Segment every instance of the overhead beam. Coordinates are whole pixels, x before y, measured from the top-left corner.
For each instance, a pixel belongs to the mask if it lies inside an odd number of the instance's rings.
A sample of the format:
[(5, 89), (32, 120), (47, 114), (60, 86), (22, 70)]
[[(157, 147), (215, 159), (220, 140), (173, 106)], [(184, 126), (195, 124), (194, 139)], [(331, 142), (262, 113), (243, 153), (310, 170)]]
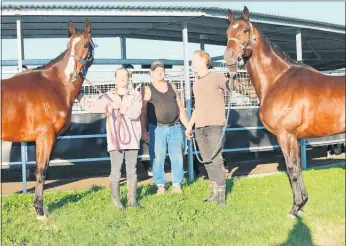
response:
[[(323, 50), (318, 50), (319, 53), (345, 53), (346, 49), (325, 49)], [(292, 50), (287, 50), (289, 51), (284, 51), (284, 52), (289, 54), (291, 53), (295, 53), (298, 51), (294, 50), (296, 51)], [(310, 50), (304, 50), (301, 52), (306, 53), (310, 53), (314, 54), (314, 52)]]
[(317, 60), (321, 60), (321, 56), (319, 54), (313, 46), (313, 45), (308, 42), (307, 45), (314, 54), (315, 55)]
[[(44, 22), (49, 23), (67, 23), (71, 20), (74, 23), (84, 23), (87, 16), (92, 24), (95, 23), (152, 23), (150, 22), (157, 23), (165, 23), (163, 22), (169, 23), (179, 21), (184, 19), (186, 17), (174, 16), (176, 17), (164, 16), (94, 16), (90, 15), (82, 16), (44, 16), (22, 16), (22, 21), (25, 23), (40, 23)], [(11, 23), (17, 22), (14, 16), (6, 16), (2, 15), (2, 24)]]
[[(24, 38), (29, 37), (42, 37), (49, 36), (54, 37), (55, 34), (58, 38), (58, 36), (61, 35), (68, 37), (68, 29), (60, 29), (56, 30), (52, 29), (46, 30), (23, 30), (23, 34)], [(107, 37), (112, 36), (126, 35), (131, 33), (134, 30), (124, 29), (106, 29), (108, 30), (101, 29), (97, 29), (93, 30), (92, 28), (92, 34), (93, 36), (99, 34), (103, 36), (104, 38), (107, 34)], [(13, 36), (16, 34), (16, 30), (2, 30), (2, 37), (9, 36)]]
[[(92, 25), (92, 30), (101, 29), (133, 29), (134, 25), (137, 29), (146, 28), (152, 28), (154, 27), (154, 23), (123, 23), (109, 22), (103, 23), (93, 22)], [(23, 30), (60, 30), (58, 29), (64, 30), (68, 30), (68, 22), (64, 23), (47, 23), (43, 22), (39, 23), (27, 23), (23, 22), (22, 25)], [(2, 24), (1, 28), (3, 29), (1, 30), (11, 30), (15, 29), (16, 25), (15, 23), (11, 24)], [(74, 23), (77, 29), (85, 27), (84, 26), (84, 22), (82, 23)]]
[(229, 23), (227, 19), (218, 19), (210, 17), (203, 16), (203, 18), (190, 20), (188, 22), (190, 28), (190, 25), (206, 27), (215, 28), (223, 28), (225, 32), (227, 27), (228, 27)]
[[(128, 37), (133, 36), (140, 35), (144, 36), (149, 35), (151, 36), (166, 37), (167, 42), (170, 38), (180, 38), (181, 42), (182, 40), (180, 32), (173, 31), (155, 30), (147, 30), (147, 31), (131, 35)], [(224, 42), (222, 43), (226, 44), (226, 37), (221, 37), (217, 35), (209, 35), (210, 39), (210, 40)], [(199, 40), (200, 39), (200, 35), (196, 33), (189, 33), (189, 39), (191, 36), (191, 38)]]
[(214, 56), (216, 57), (211, 57), (211, 61), (217, 61), (225, 59), (224, 58), (224, 56)]
[(316, 32), (318, 31), (312, 30), (304, 29), (302, 33), (303, 37), (312, 38), (321, 38), (327, 40), (332, 40), (345, 42), (345, 34), (337, 34), (328, 32), (320, 31)]
[[(202, 27), (189, 25), (189, 33), (208, 34), (219, 35), (225, 37), (225, 29), (220, 29), (208, 27)], [(166, 25), (168, 26), (159, 27), (156, 29), (161, 30), (178, 31), (181, 29), (179, 25)]]

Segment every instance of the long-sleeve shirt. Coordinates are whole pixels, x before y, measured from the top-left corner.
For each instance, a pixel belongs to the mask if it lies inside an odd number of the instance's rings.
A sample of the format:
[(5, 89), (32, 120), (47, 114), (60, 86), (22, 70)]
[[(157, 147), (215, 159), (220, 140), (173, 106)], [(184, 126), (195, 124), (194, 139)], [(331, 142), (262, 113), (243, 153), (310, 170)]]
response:
[(193, 91), (195, 99), (195, 112), (196, 116), (195, 123), (197, 129), (199, 127), (212, 126), (214, 125), (219, 126), (223, 126), (226, 120), (225, 113), (225, 109), (224, 92), (229, 89), (227, 86), (227, 79), (222, 75), (216, 72), (212, 72), (197, 80), (193, 85)]
[[(87, 112), (94, 113), (105, 113), (108, 111), (111, 115), (106, 119), (107, 141), (107, 150), (110, 151), (118, 149), (122, 150), (129, 149), (140, 149), (141, 129), (140, 117), (142, 106), (142, 96), (137, 90), (131, 90), (121, 98), (116, 92), (110, 91), (105, 94), (114, 102), (121, 104), (119, 111), (123, 119), (120, 122), (120, 130), (118, 124), (117, 109), (115, 109), (109, 104), (110, 102), (105, 95), (101, 95), (97, 100), (87, 100), (84, 95), (79, 101), (84, 107)], [(117, 131), (119, 131), (121, 140), (127, 140), (123, 143), (119, 140)], [(111, 139), (115, 139), (115, 142)]]

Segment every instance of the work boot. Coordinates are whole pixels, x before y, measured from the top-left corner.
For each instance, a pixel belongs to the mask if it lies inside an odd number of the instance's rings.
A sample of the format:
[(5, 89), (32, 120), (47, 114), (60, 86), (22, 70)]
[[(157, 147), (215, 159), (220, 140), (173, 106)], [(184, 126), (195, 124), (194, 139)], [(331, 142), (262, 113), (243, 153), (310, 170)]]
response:
[(164, 186), (165, 185), (157, 185), (158, 189), (156, 193), (157, 195), (161, 195), (165, 194), (166, 190)]
[(112, 201), (115, 206), (116, 207), (122, 210), (124, 210), (125, 209), (120, 200), (120, 184), (119, 182), (115, 182), (110, 184), (111, 190), (111, 197)]
[(183, 193), (182, 188), (181, 190), (181, 185), (179, 184), (174, 184), (172, 187), (172, 193), (180, 194)]
[(130, 207), (136, 207), (141, 208), (141, 207), (137, 200), (137, 180), (127, 180), (128, 195), (127, 193), (128, 200), (127, 205)]
[(208, 198), (204, 199), (203, 202), (210, 202), (216, 200), (217, 196), (217, 186), (216, 182), (212, 181), (210, 183), (211, 185), (210, 190), (211, 192)]
[(226, 188), (225, 190), (226, 186), (224, 185), (222, 186), (217, 186), (217, 204), (218, 206), (222, 206), (226, 204)]

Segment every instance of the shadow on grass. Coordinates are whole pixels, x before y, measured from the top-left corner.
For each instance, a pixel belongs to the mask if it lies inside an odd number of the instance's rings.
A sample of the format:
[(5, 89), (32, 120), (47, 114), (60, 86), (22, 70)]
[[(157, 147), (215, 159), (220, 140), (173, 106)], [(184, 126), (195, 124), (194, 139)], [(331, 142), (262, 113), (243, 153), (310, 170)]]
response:
[(297, 222), (294, 226), (292, 230), (290, 231), (287, 240), (283, 243), (278, 245), (282, 246), (301, 245), (308, 246), (313, 245), (311, 233), (309, 227), (306, 225), (305, 224), (302, 218), (297, 218)]
[(104, 189), (104, 187), (95, 185), (87, 191), (81, 194), (72, 194), (66, 195), (57, 201), (47, 204), (47, 208), (49, 212), (53, 212), (53, 211), (58, 209), (68, 204), (69, 203), (75, 203), (82, 199), (99, 191), (100, 190)]
[(234, 184), (234, 179), (232, 178), (230, 179), (226, 179), (226, 197), (230, 192), (231, 194)]

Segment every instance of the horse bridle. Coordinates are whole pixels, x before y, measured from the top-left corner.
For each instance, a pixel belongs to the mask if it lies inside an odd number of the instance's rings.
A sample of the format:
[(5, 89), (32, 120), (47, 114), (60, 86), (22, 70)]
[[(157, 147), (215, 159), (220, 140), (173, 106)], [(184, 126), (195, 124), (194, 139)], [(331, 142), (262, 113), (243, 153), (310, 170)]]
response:
[[(235, 38), (228, 38), (227, 43), (230, 41), (232, 41), (236, 42), (239, 47), (242, 51), (242, 53), (241, 57), (244, 61), (245, 62), (249, 59), (251, 55), (249, 56), (245, 56), (245, 52), (248, 48), (249, 49), (252, 51), (253, 51), (253, 44), (256, 39), (256, 37), (257, 36), (253, 35), (253, 27), (251, 22), (249, 22), (250, 24), (249, 33), (249, 37), (247, 42), (245, 46), (242, 43), (239, 39)], [(237, 57), (238, 60), (240, 60), (240, 57)], [(234, 65), (233, 63), (232, 65)]]
[[(94, 48), (97, 47), (97, 43), (96, 45), (90, 37), (89, 39), (89, 43), (91, 47), (89, 47), (89, 49), (85, 59), (84, 59), (79, 56), (74, 55), (70, 55), (70, 57), (74, 58), (78, 61), (82, 63), (83, 65), (82, 69), (78, 74), (84, 79), (87, 73), (87, 64), (94, 59)], [(72, 82), (73, 82), (77, 79), (75, 78)]]

